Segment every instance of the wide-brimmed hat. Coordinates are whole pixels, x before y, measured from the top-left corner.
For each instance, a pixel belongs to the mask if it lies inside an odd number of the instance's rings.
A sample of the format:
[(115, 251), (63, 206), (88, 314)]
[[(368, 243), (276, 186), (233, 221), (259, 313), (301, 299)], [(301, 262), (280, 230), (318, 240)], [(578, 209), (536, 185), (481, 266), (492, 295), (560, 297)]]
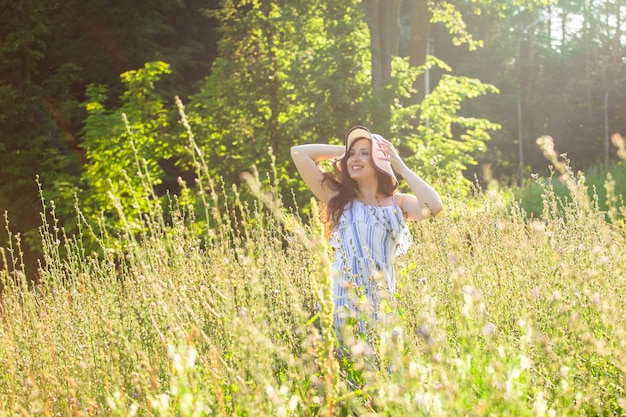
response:
[(370, 140), (371, 150), (371, 156), (374, 163), (374, 167), (379, 171), (391, 177), (394, 183), (394, 188), (397, 188), (399, 183), (392, 169), (391, 163), (382, 159), (386, 154), (380, 152), (375, 149), (382, 148), (382, 143), (384, 139), (381, 135), (371, 133), (370, 130), (362, 126), (354, 126), (346, 132), (345, 143), (345, 151), (343, 155), (336, 160), (334, 164), (336, 169), (340, 169), (340, 163), (343, 158), (345, 158), (355, 141), (364, 138)]

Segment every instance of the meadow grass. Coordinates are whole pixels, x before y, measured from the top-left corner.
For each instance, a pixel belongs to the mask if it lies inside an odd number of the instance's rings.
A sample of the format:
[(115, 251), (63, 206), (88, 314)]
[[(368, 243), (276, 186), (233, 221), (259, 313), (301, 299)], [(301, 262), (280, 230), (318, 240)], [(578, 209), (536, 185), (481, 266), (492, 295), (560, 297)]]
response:
[[(44, 255), (38, 283), (34, 286), (9, 270), (20, 263), (18, 235), (1, 250), (4, 262), (0, 300), (0, 415), (113, 416), (345, 416), (350, 415), (427, 416), (585, 416), (626, 414), (626, 309), (626, 232), (617, 218), (623, 207), (602, 211), (587, 196), (583, 179), (557, 165), (573, 197), (562, 201), (547, 184), (542, 190), (543, 216), (531, 218), (514, 203), (505, 203), (496, 183), (476, 192), (470, 202), (446, 197), (446, 210), (436, 219), (411, 225), (415, 244), (397, 263), (398, 291), (377, 322), (374, 362), (359, 337), (345, 340), (350, 359), (336, 357), (328, 267), (331, 255), (315, 212), (307, 219), (280, 206), (281, 195), (263, 192), (253, 176), (244, 192), (256, 194), (256, 204), (229, 206), (224, 201), (239, 201), (236, 188), (211, 193), (206, 209), (208, 222), (196, 220), (191, 209), (174, 201), (166, 210), (155, 209), (139, 220), (146, 226), (141, 234), (125, 229), (112, 237), (87, 224), (77, 237), (65, 236), (55, 223), (53, 206), (45, 202), (42, 233)], [(101, 242), (101, 252), (88, 252), (82, 241), (88, 233)]]

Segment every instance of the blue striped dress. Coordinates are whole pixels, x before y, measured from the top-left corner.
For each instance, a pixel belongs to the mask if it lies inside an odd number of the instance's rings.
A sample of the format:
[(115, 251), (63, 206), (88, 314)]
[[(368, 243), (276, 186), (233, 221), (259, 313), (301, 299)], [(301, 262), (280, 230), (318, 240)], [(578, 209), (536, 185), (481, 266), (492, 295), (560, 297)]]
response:
[(332, 277), (335, 315), (334, 320), (335, 329), (339, 338), (348, 318), (357, 326), (356, 333), (367, 334), (367, 322), (378, 317), (377, 313), (381, 300), (394, 294), (396, 287), (394, 264), (395, 257), (406, 253), (412, 241), (411, 235), (400, 207), (396, 204), (395, 199), (392, 206), (377, 206), (367, 205), (356, 200), (347, 204), (341, 217), (335, 228), (330, 242), (335, 251), (335, 260), (332, 266)]

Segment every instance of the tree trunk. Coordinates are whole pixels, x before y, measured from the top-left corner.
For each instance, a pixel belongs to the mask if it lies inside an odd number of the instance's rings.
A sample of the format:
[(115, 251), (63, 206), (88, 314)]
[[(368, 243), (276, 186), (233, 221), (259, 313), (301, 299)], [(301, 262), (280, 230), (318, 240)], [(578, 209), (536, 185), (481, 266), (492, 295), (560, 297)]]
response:
[(398, 54), (399, 36), (400, 29), (399, 20), (399, 13), (401, 0), (368, 0), (367, 3), (369, 19), (368, 23), (370, 29), (372, 56), (372, 74), (373, 78), (372, 82), (374, 90), (383, 85), (391, 76), (391, 62), (392, 56)]
[(378, 12), (380, 1), (378, 0), (368, 0), (367, 3), (368, 25), (370, 30), (371, 65), (372, 75), (372, 91), (378, 91), (382, 84), (382, 74), (381, 41), (380, 37), (381, 29), (381, 17)]
[(586, 97), (587, 117), (591, 118), (594, 110), (592, 106), (592, 79), (593, 75), (591, 73), (591, 56), (592, 40), (591, 42), (592, 32), (591, 5), (584, 1), (584, 5), (583, 14), (584, 18), (583, 23), (583, 35), (585, 58), (585, 89)]
[(617, 0), (615, 6), (616, 15), (615, 34), (613, 38), (613, 43), (614, 63), (618, 69), (622, 62), (622, 49), (621, 42), (623, 35), (621, 28), (622, 22), (621, 10), (622, 6), (622, 0)]
[(392, 57), (398, 54), (400, 25), (399, 24), (399, 13), (401, 0), (367, 0), (368, 23), (370, 31), (371, 42), (372, 68), (372, 90), (374, 97), (382, 98), (377, 103), (377, 108), (373, 115), (373, 122), (376, 124), (385, 124), (389, 119), (389, 111), (390, 103), (380, 93), (384, 85), (391, 77), (391, 65)]
[[(425, 64), (428, 53), (429, 37), (431, 14), (428, 4), (428, 0), (408, 0), (412, 2), (411, 7), (411, 31), (409, 49), (409, 62), (412, 67), (417, 67)], [(424, 83), (425, 75), (421, 75), (415, 82), (414, 88), (417, 92), (410, 100), (410, 104), (416, 104), (423, 100), (425, 93)]]

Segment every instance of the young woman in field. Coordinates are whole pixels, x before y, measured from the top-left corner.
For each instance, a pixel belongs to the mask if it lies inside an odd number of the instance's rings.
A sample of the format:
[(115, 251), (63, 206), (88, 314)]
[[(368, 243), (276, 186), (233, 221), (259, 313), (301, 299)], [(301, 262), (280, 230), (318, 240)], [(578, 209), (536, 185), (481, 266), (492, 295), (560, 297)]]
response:
[[(356, 332), (367, 336), (367, 322), (371, 319), (376, 320), (378, 308), (384, 296), (394, 294), (396, 285), (393, 265), (395, 257), (405, 253), (411, 243), (411, 235), (406, 222), (426, 219), (439, 213), (443, 207), (440, 197), (434, 189), (404, 164), (391, 142), (361, 126), (355, 126), (346, 133), (345, 146), (325, 144), (306, 144), (293, 146), (290, 153), (301, 176), (316, 197), (325, 205), (327, 226), (332, 230), (331, 244), (335, 251), (335, 259), (332, 268), (335, 319), (334, 323), (336, 332), (340, 339), (347, 318), (357, 324)], [(398, 183), (394, 171), (404, 179), (413, 193), (397, 193)], [(324, 171), (317, 163), (324, 160), (334, 160), (335, 175)], [(367, 300), (365, 304), (358, 302), (359, 298)]]

